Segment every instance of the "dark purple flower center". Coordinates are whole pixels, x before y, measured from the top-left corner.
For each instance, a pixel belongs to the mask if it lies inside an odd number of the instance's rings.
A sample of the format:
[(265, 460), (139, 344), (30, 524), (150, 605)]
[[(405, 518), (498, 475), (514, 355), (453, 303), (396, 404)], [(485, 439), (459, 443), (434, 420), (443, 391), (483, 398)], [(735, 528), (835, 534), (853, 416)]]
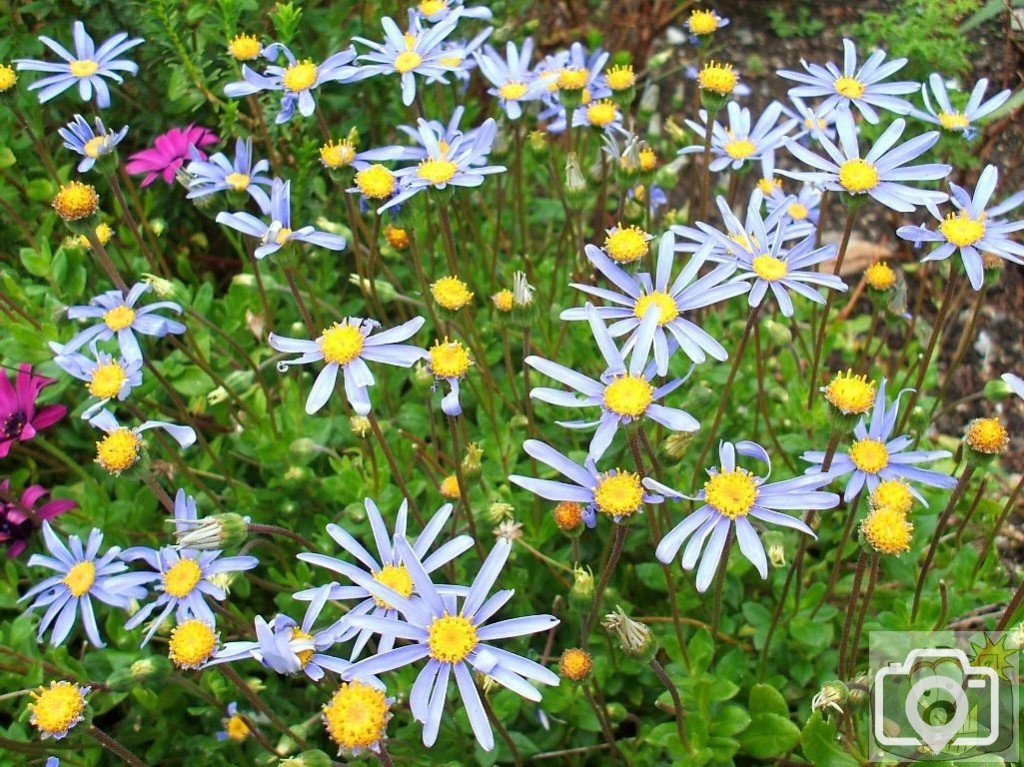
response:
[(19, 438), (27, 421), (26, 415), (22, 411), (17, 411), (9, 414), (0, 421), (0, 440), (15, 439)]

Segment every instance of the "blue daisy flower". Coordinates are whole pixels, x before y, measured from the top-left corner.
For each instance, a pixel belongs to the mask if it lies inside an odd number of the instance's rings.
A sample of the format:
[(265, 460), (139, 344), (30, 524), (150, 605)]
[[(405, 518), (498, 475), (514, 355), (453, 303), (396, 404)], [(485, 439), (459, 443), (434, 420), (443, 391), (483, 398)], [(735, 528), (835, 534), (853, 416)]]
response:
[(81, 115), (76, 114), (72, 122), (57, 131), (64, 140), (64, 146), (82, 156), (82, 160), (77, 167), (78, 173), (85, 173), (93, 168), (98, 159), (113, 153), (128, 131), (127, 125), (117, 132), (109, 133), (99, 116), (94, 118), (95, 130)]
[(142, 382), (142, 360), (115, 359), (112, 355), (97, 350), (95, 340), (91, 344), (92, 358), (77, 352), (69, 352), (63, 347), (55, 343), (49, 345), (55, 353), (54, 361), (61, 369), (79, 380), (86, 382), (89, 394), (97, 400), (83, 412), (82, 418), (89, 420), (112, 399), (123, 401), (129, 396), (133, 388), (140, 386)]
[[(744, 168), (747, 164), (784, 145), (787, 135), (798, 122), (788, 118), (779, 125), (779, 119), (782, 114), (782, 105), (777, 102), (770, 104), (752, 126), (750, 110), (739, 106), (736, 102), (729, 102), (726, 109), (729, 122), (727, 128), (715, 121), (712, 127), (711, 153), (713, 158), (709, 166), (710, 171), (717, 172), (730, 168), (735, 171)], [(705, 136), (708, 117), (707, 110), (700, 110), (699, 115), (703, 124), (686, 119), (687, 126), (699, 136)], [(682, 148), (677, 154), (682, 155), (704, 152), (703, 142)]]
[[(946, 83), (938, 73), (931, 73), (927, 83), (920, 87), (927, 111), (913, 109), (912, 114), (919, 119), (939, 126), (946, 131), (962, 133), (967, 140), (973, 138), (977, 133), (976, 124), (996, 111), (1010, 98), (1012, 91), (1008, 89), (1003, 90), (985, 101), (984, 97), (989, 81), (985, 78), (980, 79), (972, 90), (962, 111), (954, 107), (949, 96)], [(934, 107), (929, 96), (929, 88), (938, 108)]]
[(204, 161), (197, 150), (192, 146), (192, 160), (186, 168), (189, 178), (188, 199), (201, 198), (221, 191), (242, 192), (249, 194), (265, 214), (269, 214), (271, 207), (270, 197), (260, 186), (273, 187), (273, 178), (266, 174), (270, 167), (269, 163), (265, 158), (254, 162), (252, 139), (239, 138), (236, 143), (234, 159), (230, 160), (222, 153), (217, 152)]
[(489, 94), (498, 98), (500, 105), (510, 120), (516, 120), (521, 116), (523, 103), (539, 99), (546, 89), (543, 82), (538, 79), (532, 70), (530, 64), (534, 49), (533, 39), (528, 36), (519, 49), (512, 41), (507, 42), (504, 57), (490, 45), (485, 46), (482, 53), (476, 53), (476, 58), (481, 72), (493, 87), (488, 90)]

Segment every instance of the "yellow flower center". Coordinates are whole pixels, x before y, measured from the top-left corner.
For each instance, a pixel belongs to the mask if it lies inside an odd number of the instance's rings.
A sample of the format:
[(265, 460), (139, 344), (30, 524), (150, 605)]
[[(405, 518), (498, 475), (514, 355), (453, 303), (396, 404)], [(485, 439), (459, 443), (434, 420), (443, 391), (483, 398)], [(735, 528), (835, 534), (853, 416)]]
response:
[(244, 720), (240, 715), (236, 714), (228, 718), (225, 724), (225, 730), (228, 738), (237, 742), (242, 742), (250, 735), (250, 729)]
[(319, 151), (321, 163), (328, 168), (335, 169), (348, 166), (354, 159), (356, 153), (353, 140), (346, 139), (339, 142), (330, 141), (320, 147)]
[(399, 73), (404, 74), (414, 70), (422, 64), (424, 58), (418, 53), (411, 50), (407, 50), (398, 54), (394, 62), (394, 67)]
[(620, 65), (611, 67), (606, 74), (606, 82), (609, 88), (614, 91), (622, 91), (631, 88), (635, 83), (636, 78), (632, 65)]
[(82, 597), (88, 592), (94, 583), (96, 578), (96, 571), (95, 564), (91, 561), (82, 561), (71, 567), (65, 576), (62, 581), (74, 597)]
[(509, 312), (513, 309), (514, 295), (510, 289), (502, 289), (492, 296), (492, 300), (496, 308), (502, 312)]
[(293, 231), (292, 229), (285, 227), (281, 227), (278, 231), (275, 237), (275, 242), (282, 247), (288, 244)]
[(643, 296), (637, 300), (634, 309), (634, 316), (641, 321), (649, 307), (653, 305), (657, 307), (658, 315), (657, 326), (664, 326), (679, 316), (679, 310), (672, 296), (665, 292), (656, 291)]
[(422, 161), (417, 168), (417, 175), (421, 178), (435, 185), (445, 184), (453, 178), (459, 168), (455, 163), (445, 159), (427, 159)]
[(745, 233), (731, 233), (728, 238), (748, 251), (752, 252), (760, 248), (758, 239), (753, 234), (749, 235)]
[(382, 199), (390, 197), (394, 192), (396, 181), (394, 174), (383, 165), (376, 164), (356, 173), (354, 181), (362, 194), (370, 199)]
[(121, 364), (115, 362), (111, 362), (97, 366), (87, 387), (90, 394), (100, 399), (110, 399), (118, 395), (127, 379), (125, 371)]
[(14, 86), (17, 81), (17, 76), (15, 70), (10, 66), (0, 64), (0, 92), (5, 92)]
[(467, 284), (455, 276), (445, 276), (431, 285), (431, 292), (435, 301), (444, 308), (453, 311), (457, 311), (471, 302), (475, 294), (469, 290)]
[(591, 103), (587, 108), (587, 115), (589, 123), (593, 126), (598, 127), (604, 127), (614, 122), (618, 114), (617, 108), (614, 102), (609, 99), (604, 99)]
[(891, 507), (881, 506), (869, 512), (861, 524), (860, 528), (865, 538), (871, 547), (881, 554), (898, 555), (909, 550), (913, 526), (906, 518), (906, 515)]
[(837, 94), (852, 99), (860, 98), (864, 93), (866, 89), (866, 85), (853, 77), (844, 76), (837, 79), (834, 84), (834, 88)]
[(97, 462), (106, 470), (112, 474), (117, 475), (133, 466), (138, 459), (142, 441), (140, 436), (130, 429), (126, 428), (117, 428), (97, 443)]
[(77, 181), (72, 181), (62, 186), (52, 201), (52, 206), (59, 216), (66, 221), (76, 221), (95, 214), (99, 205), (99, 197), (94, 187)]
[(869, 501), (872, 508), (880, 508), (885, 507), (903, 514), (909, 512), (912, 507), (914, 498), (907, 483), (901, 480), (882, 480), (871, 494)]
[(808, 208), (800, 202), (793, 202), (787, 210), (787, 214), (795, 221), (801, 221), (807, 219), (809, 212)]
[(879, 174), (875, 166), (861, 158), (846, 160), (840, 167), (839, 174), (839, 180), (842, 186), (850, 193), (859, 193), (868, 191), (877, 186), (880, 180)]
[(164, 591), (171, 596), (180, 599), (189, 595), (202, 578), (202, 570), (194, 559), (182, 558), (163, 574)]
[(401, 250), (407, 248), (410, 244), (410, 239), (408, 233), (405, 229), (399, 228), (391, 225), (385, 226), (385, 237), (389, 244), (393, 247)]
[[(95, 228), (94, 233), (96, 238), (102, 245), (106, 245), (112, 237), (114, 232), (110, 226), (105, 223), (100, 223)], [(75, 243), (83, 248), (90, 249), (91, 245), (88, 238), (84, 235), (79, 234), (75, 238)]]
[(443, 617), (434, 619), (428, 629), (428, 644), (430, 657), (437, 661), (449, 663), (457, 663), (463, 661), (476, 646), (478, 642), (477, 631), (470, 619), (460, 615), (451, 616), (446, 613)]
[(978, 452), (993, 455), (1001, 453), (1008, 447), (1008, 434), (998, 418), (992, 417), (976, 418), (970, 422), (966, 434), (966, 440), (970, 448)]
[(578, 528), (582, 522), (582, 518), (583, 508), (579, 503), (565, 501), (557, 504), (553, 510), (553, 516), (556, 526), (564, 532), (570, 532)]
[(436, 14), (444, 10), (447, 4), (445, 0), (421, 0), (418, 7), (421, 14), (428, 17)]
[(778, 179), (767, 177), (763, 177), (757, 181), (757, 188), (766, 196), (770, 196), (782, 187), (782, 183), (780, 179)]
[(204, 621), (196, 619), (191, 619), (179, 624), (172, 632), (168, 648), (168, 656), (177, 668), (189, 670), (198, 668), (211, 658), (217, 646), (217, 635), (212, 626)]
[(432, 374), (439, 378), (449, 378), (460, 379), (466, 374), (473, 363), (465, 346), (458, 341), (449, 341), (447, 337), (442, 341), (436, 341), (433, 347), (428, 350), (429, 356), (429, 364)]
[(390, 716), (389, 705), (384, 692), (362, 682), (354, 681), (342, 684), (323, 708), (323, 723), (330, 737), (340, 749), (348, 751), (369, 749), (385, 737), (386, 726)]
[(247, 174), (235, 172), (232, 172), (225, 177), (225, 182), (231, 190), (238, 192), (245, 191), (250, 184), (251, 180)]
[(649, 172), (655, 169), (657, 165), (657, 156), (653, 149), (647, 147), (639, 151), (638, 158), (641, 171), (645, 172)]
[(131, 308), (126, 305), (119, 305), (103, 314), (103, 321), (109, 329), (116, 332), (129, 327), (133, 324), (137, 313)]
[(519, 82), (508, 82), (499, 88), (499, 95), (502, 99), (515, 101), (526, 95), (528, 88), (526, 84)]
[(640, 510), (643, 500), (643, 488), (641, 482), (641, 477), (637, 474), (618, 470), (613, 474), (609, 473), (600, 477), (594, 491), (594, 500), (598, 510), (602, 513), (612, 517), (623, 517), (632, 515)]
[(967, 115), (956, 112), (941, 112), (938, 116), (939, 122), (942, 128), (951, 131), (963, 131), (970, 125), (970, 121)]
[(69, 66), (70, 71), (73, 76), (80, 78), (86, 78), (96, 74), (99, 68), (98, 62), (90, 59), (82, 59), (80, 60), (72, 61)]
[(731, 93), (738, 83), (738, 77), (730, 64), (719, 64), (713, 61), (707, 64), (698, 74), (697, 80), (699, 88), (703, 90), (708, 90), (723, 96)]
[(606, 386), (603, 398), (604, 405), (607, 409), (620, 416), (635, 418), (644, 414), (654, 398), (654, 388), (642, 375), (623, 375), (616, 378)]
[(32, 701), (28, 707), (31, 714), (31, 723), (45, 736), (61, 736), (77, 723), (81, 718), (85, 705), (84, 695), (78, 686), (65, 681), (50, 682), (49, 687), (42, 687), (31, 693)]
[(824, 392), (825, 397), (830, 404), (845, 414), (849, 415), (866, 413), (871, 407), (874, 401), (876, 390), (875, 381), (869, 381), (865, 375), (854, 375), (851, 369), (844, 373), (840, 372), (829, 383)]
[(562, 676), (572, 681), (580, 681), (589, 676), (593, 669), (593, 661), (591, 655), (585, 650), (578, 648), (571, 648), (564, 651), (559, 661), (559, 670)]
[(957, 214), (951, 214), (939, 224), (939, 229), (942, 235), (951, 243), (959, 247), (972, 246), (984, 237), (986, 230), (983, 215), (977, 219), (970, 218), (965, 210)]
[(461, 494), (457, 478), (455, 475), (449, 475), (443, 479), (439, 487), (439, 491), (442, 496), (450, 500), (454, 500), (459, 498)]
[(318, 67), (310, 60), (306, 60), (294, 64), (288, 67), (282, 75), (282, 82), (285, 90), (295, 93), (306, 90), (312, 87), (316, 81), (318, 74)]
[(734, 159), (745, 159), (753, 155), (756, 150), (756, 144), (752, 141), (746, 138), (732, 139), (724, 143), (723, 148), (727, 155)]
[(649, 242), (648, 233), (636, 226), (624, 227), (619, 227), (607, 234), (604, 244), (604, 249), (612, 259), (621, 264), (634, 262), (647, 255), (649, 248)]
[(876, 262), (869, 267), (865, 273), (865, 280), (870, 287), (876, 290), (884, 291), (889, 289), (895, 284), (895, 272), (884, 262)]
[(788, 271), (786, 262), (778, 258), (768, 255), (760, 255), (752, 260), (752, 269), (759, 277), (769, 282), (775, 282), (785, 277)]
[(326, 362), (344, 365), (357, 358), (364, 348), (365, 337), (358, 326), (348, 324), (336, 323), (324, 330), (318, 341), (319, 346)]
[(694, 10), (689, 17), (689, 28), (692, 33), (699, 36), (711, 34), (717, 30), (719, 25), (719, 20), (714, 11), (708, 10)]
[(735, 519), (748, 514), (756, 501), (758, 493), (756, 481), (751, 473), (743, 469), (738, 469), (731, 471), (722, 471), (713, 475), (704, 485), (706, 502), (722, 515), (730, 519)]
[(889, 454), (883, 442), (869, 438), (865, 438), (854, 443), (850, 452), (850, 458), (859, 471), (869, 474), (876, 474), (886, 468), (889, 462)]
[[(312, 642), (314, 638), (312, 635), (301, 630), (300, 626), (293, 626), (291, 630), (291, 641), (305, 641)], [(305, 669), (315, 653), (315, 649), (307, 649), (297, 652), (296, 654), (300, 662), (301, 668)]]
[(106, 152), (108, 142), (108, 138), (104, 136), (96, 136), (86, 142), (83, 149), (84, 154), (91, 158), (97, 158)]
[(258, 57), (261, 51), (261, 45), (257, 37), (251, 35), (239, 34), (229, 42), (228, 49), (229, 54), (238, 61), (247, 61), (252, 60)]
[(589, 70), (586, 68), (563, 68), (558, 75), (557, 84), (559, 88), (567, 90), (583, 90), (587, 85), (589, 78)]
[[(390, 588), (404, 597), (408, 597), (412, 594), (414, 586), (410, 573), (404, 565), (387, 565), (374, 575), (374, 580)], [(381, 599), (373, 597), (378, 606), (391, 609), (392, 605)]]

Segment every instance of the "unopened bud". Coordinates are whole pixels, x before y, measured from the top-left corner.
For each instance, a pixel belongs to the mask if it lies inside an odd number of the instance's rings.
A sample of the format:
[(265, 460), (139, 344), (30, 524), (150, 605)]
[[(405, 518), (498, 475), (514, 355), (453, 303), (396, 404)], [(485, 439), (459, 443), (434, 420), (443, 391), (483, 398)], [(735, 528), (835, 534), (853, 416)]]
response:
[(792, 335), (790, 327), (771, 319), (762, 322), (762, 328), (766, 333), (772, 342), (780, 346), (788, 345), (792, 339)]
[(350, 428), (353, 434), (360, 438), (365, 439), (370, 433), (372, 429), (370, 421), (368, 417), (360, 415), (353, 415), (350, 419)]
[(236, 513), (225, 512), (200, 519), (188, 529), (177, 531), (175, 535), (178, 548), (205, 550), (220, 550), (240, 546), (247, 539), (248, 519)]
[(694, 440), (695, 432), (673, 432), (666, 437), (662, 444), (662, 449), (665, 454), (674, 460), (680, 460), (688, 451)]
[(587, 198), (588, 187), (580, 166), (576, 153), (570, 152), (567, 157), (565, 169), (565, 187), (567, 199), (572, 207), (579, 209)]
[(658, 645), (648, 626), (627, 616), (620, 606), (616, 606), (614, 612), (606, 614), (602, 622), (603, 627), (617, 638), (623, 651), (629, 656), (646, 661), (654, 657), (658, 649)]
[(595, 587), (595, 582), (592, 570), (576, 565), (573, 571), (573, 584), (570, 590), (569, 599), (570, 603), (579, 606), (587, 608), (591, 605), (594, 597)]
[(493, 502), (488, 508), (486, 514), (488, 519), (493, 523), (497, 524), (509, 519), (512, 519), (514, 514), (514, 508), (510, 503), (500, 502)]
[(462, 469), (465, 476), (476, 476), (481, 472), (482, 464), (482, 459), (484, 452), (478, 443), (470, 443), (466, 448), (466, 453), (462, 461)]

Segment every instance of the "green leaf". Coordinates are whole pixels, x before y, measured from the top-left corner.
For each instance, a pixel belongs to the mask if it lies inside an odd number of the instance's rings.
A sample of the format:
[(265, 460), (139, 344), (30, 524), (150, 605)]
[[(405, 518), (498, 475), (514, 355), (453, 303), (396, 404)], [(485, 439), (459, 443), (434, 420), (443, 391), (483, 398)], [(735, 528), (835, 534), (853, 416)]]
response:
[(836, 740), (836, 729), (834, 725), (825, 721), (819, 712), (814, 712), (804, 726), (800, 739), (801, 745), (804, 755), (817, 767), (858, 767), (858, 761), (846, 751), (840, 747)]
[(791, 750), (800, 742), (801, 731), (787, 716), (771, 713), (754, 714), (750, 725), (739, 737), (740, 743), (745, 752), (756, 758), (767, 759), (781, 755)]
[(49, 252), (43, 252), (28, 248), (22, 248), (20, 251), (20, 257), (23, 265), (28, 272), (34, 276), (41, 277), (48, 275), (50, 271), (51, 258)]
[(783, 695), (773, 686), (766, 684), (757, 684), (751, 690), (749, 698), (749, 708), (751, 712), (756, 712), (755, 715), (769, 713), (789, 717), (789, 707)]

